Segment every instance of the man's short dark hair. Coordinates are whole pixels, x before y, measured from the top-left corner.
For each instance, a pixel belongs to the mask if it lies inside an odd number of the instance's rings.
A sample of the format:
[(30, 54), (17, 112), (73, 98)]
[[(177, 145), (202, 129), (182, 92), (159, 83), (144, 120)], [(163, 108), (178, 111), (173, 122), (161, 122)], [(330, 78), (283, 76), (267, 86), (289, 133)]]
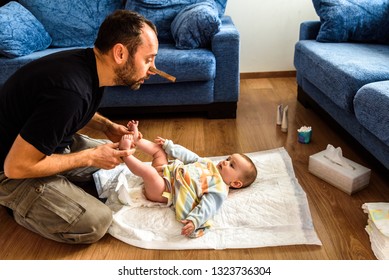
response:
[(138, 13), (128, 10), (118, 10), (107, 16), (101, 25), (94, 45), (101, 53), (105, 54), (116, 44), (120, 43), (126, 46), (129, 52), (129, 56), (133, 58), (139, 45), (141, 45), (141, 30), (145, 25), (149, 25), (155, 32), (157, 35), (157, 29), (153, 23)]

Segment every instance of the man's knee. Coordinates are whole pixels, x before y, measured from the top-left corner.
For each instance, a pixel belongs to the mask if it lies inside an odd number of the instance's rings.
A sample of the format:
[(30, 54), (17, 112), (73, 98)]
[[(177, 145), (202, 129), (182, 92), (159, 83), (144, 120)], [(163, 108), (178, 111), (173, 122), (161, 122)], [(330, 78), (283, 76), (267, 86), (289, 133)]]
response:
[(94, 243), (101, 239), (107, 232), (112, 222), (112, 213), (111, 209), (107, 206), (101, 203), (98, 207), (94, 207), (86, 211), (80, 218), (80, 219), (67, 233), (63, 233), (62, 237), (67, 240), (65, 242), (67, 243), (76, 243), (85, 244)]

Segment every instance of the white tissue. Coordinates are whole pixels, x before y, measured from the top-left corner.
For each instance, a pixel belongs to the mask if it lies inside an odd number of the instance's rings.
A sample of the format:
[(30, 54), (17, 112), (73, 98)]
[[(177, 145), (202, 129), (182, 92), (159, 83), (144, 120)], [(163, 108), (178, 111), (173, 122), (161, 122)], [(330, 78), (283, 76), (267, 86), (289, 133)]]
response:
[(355, 167), (348, 162), (343, 156), (342, 153), (342, 149), (339, 147), (336, 148), (330, 144), (328, 144), (324, 154), (324, 157), (332, 163), (334, 163), (340, 166), (351, 170), (355, 170)]
[(312, 130), (311, 126), (303, 126), (296, 131), (300, 132), (310, 132)]
[(128, 183), (126, 177), (123, 173), (120, 173), (118, 177), (118, 182), (117, 186), (115, 190), (116, 191), (118, 195), (118, 199), (122, 204), (127, 205), (131, 205), (131, 200), (132, 202), (129, 192), (130, 194), (130, 189), (128, 185)]
[(115, 187), (115, 191), (118, 199), (121, 204), (133, 207), (168, 207), (167, 203), (159, 203), (148, 200), (145, 196), (143, 191), (144, 189), (144, 183), (142, 178), (134, 175), (127, 169), (119, 173), (117, 177), (117, 186)]

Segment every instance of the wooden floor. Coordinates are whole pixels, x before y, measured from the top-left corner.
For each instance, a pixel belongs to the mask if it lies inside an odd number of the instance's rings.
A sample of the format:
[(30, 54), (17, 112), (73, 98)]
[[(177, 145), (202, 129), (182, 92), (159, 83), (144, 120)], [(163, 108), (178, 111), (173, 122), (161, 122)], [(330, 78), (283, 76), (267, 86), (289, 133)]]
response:
[[(341, 136), (325, 121), (313, 111), (305, 108), (297, 102), (295, 78), (247, 79), (241, 81), (241, 93), (236, 119), (210, 120), (200, 117), (171, 117), (148, 119), (141, 119), (140, 129), (146, 138), (154, 139), (157, 135), (172, 139), (203, 156), (225, 155), (235, 152), (250, 152), (285, 147), (292, 159), (296, 175), (307, 195), (314, 225), (323, 246), (306, 245), (244, 249), (177, 251), (146, 250), (131, 246), (107, 235), (94, 245), (66, 245), (45, 239), (17, 225), (2, 206), (0, 209), (0, 259), (90, 259), (95, 260), (106, 259), (115, 260), (128, 259), (144, 260), (153, 259), (169, 260), (176, 259), (209, 259), (214, 260), (237, 259), (243, 260), (250, 259), (286, 260), (295, 259), (314, 260), (375, 259), (365, 227), (368, 216), (360, 209), (364, 202), (389, 202), (389, 183), (384, 172), (379, 173), (373, 163), (350, 141)], [(308, 172), (308, 156), (326, 148), (327, 144), (342, 148), (344, 156), (372, 169), (370, 184), (366, 189), (350, 196), (317, 178)], [(289, 133), (282, 133), (276, 123), (276, 106), (281, 103), (289, 106)], [(297, 129), (304, 125), (312, 126), (313, 130), (312, 142), (308, 144), (297, 143)], [(86, 131), (82, 131), (93, 136), (102, 136)], [(124, 124), (129, 120), (120, 120)], [(144, 161), (150, 159), (141, 157)]]

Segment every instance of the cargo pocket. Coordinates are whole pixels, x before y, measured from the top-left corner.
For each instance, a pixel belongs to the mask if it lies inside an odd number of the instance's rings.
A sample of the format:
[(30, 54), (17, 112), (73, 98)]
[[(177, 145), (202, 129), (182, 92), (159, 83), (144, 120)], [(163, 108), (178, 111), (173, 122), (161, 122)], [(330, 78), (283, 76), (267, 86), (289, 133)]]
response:
[(28, 186), (26, 189), (22, 199), (19, 202), (15, 210), (18, 215), (31, 227), (40, 232), (45, 232), (51, 234), (56, 233), (67, 232), (71, 226), (77, 222), (85, 211), (85, 208), (64, 193), (58, 190), (61, 186), (68, 189), (69, 185), (64, 187), (63, 183), (70, 184), (64, 180), (52, 181), (46, 185), (43, 179), (38, 185), (37, 183), (39, 180), (34, 179), (36, 187)]

